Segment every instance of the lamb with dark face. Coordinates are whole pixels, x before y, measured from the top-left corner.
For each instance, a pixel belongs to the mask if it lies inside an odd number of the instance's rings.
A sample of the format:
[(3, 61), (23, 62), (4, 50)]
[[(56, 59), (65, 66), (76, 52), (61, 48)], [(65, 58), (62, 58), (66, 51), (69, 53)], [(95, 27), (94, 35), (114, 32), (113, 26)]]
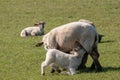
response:
[(34, 26), (30, 27), (28, 27), (22, 30), (20, 35), (21, 37), (32, 36), (39, 36), (44, 35), (44, 28), (45, 22), (41, 21), (40, 23), (34, 24)]

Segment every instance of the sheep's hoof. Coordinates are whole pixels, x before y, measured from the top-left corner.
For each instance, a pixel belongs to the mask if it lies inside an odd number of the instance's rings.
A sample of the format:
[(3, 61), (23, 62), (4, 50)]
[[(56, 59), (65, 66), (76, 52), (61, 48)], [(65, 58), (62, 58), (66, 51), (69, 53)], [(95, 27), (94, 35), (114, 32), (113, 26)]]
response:
[(93, 70), (95, 69), (95, 64), (93, 62), (90, 68), (88, 69)]
[(101, 72), (103, 70), (101, 66), (100, 68), (97, 68), (96, 72)]
[(81, 70), (82, 68), (82, 70), (86, 69), (86, 65), (82, 65), (78, 67), (77, 70)]

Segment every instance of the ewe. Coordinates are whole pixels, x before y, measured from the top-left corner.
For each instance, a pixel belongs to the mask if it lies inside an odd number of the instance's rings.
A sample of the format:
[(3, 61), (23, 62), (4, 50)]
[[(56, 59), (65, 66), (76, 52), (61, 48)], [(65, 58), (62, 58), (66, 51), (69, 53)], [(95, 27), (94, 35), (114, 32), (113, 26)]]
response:
[(73, 74), (71, 75), (76, 74), (76, 70), (81, 63), (82, 59), (83, 56), (86, 51), (82, 48), (80, 49), (76, 48), (71, 52), (74, 54), (68, 54), (63, 52), (56, 49), (48, 49), (47, 53), (46, 54), (46, 58), (44, 62), (42, 62), (41, 67), (41, 75), (45, 75), (45, 67), (49, 66), (49, 65), (53, 67), (51, 68), (55, 68), (58, 67), (56, 68), (60, 67), (66, 69), (68, 72), (68, 74)]
[[(84, 19), (80, 19), (79, 21), (81, 22), (85, 22), (90, 24), (94, 26), (95, 26), (94, 23), (88, 20)], [(100, 43), (102, 39), (103, 36), (104, 38), (104, 35), (100, 34), (98, 34), (99, 39), (98, 42)]]
[(91, 58), (92, 56), (93, 62), (91, 66), (91, 68), (97, 68), (98, 71), (101, 71), (102, 69), (102, 67), (99, 62), (98, 57), (99, 59), (98, 46), (98, 34), (94, 26), (88, 23), (82, 22), (76, 21), (78, 22), (73, 22), (60, 26), (55, 28), (45, 35), (43, 37), (42, 42), (39, 43), (35, 46), (41, 46), (43, 44), (48, 46), (52, 49), (57, 49), (64, 52), (70, 52), (73, 48), (77, 47), (82, 46), (83, 49), (85, 49), (86, 53), (90, 54)]
[(28, 27), (22, 30), (20, 35), (21, 37), (32, 36), (37, 36), (44, 35), (44, 24), (45, 24), (42, 20), (40, 23), (36, 24), (35, 23), (33, 27)]

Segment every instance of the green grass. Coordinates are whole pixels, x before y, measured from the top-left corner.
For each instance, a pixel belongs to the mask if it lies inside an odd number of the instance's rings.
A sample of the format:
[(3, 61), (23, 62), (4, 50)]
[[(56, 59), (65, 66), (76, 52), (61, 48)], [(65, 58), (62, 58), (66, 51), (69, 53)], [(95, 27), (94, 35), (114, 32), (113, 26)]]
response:
[[(120, 70), (120, 17), (120, 0), (68, 0), (0, 0), (0, 80), (62, 80), (114, 80), (119, 80)], [(37, 37), (32, 37), (22, 38), (19, 36), (22, 29), (28, 26), (30, 26), (42, 20), (46, 22), (45, 29), (45, 33), (49, 32), (49, 31), (57, 26), (74, 21), (76, 21), (80, 19), (87, 19), (92, 21), (95, 23), (97, 31), (100, 33), (105, 35), (105, 36), (102, 41), (104, 43), (100, 43), (99, 46), (100, 58), (100, 62), (103, 67), (103, 71), (99, 73), (95, 73), (95, 71), (83, 70), (80, 71), (79, 74), (73, 76), (71, 75), (61, 75), (57, 73), (51, 74), (49, 73), (50, 69), (49, 66), (46, 70), (46, 75), (41, 77), (40, 72), (40, 67), (41, 63), (45, 58), (45, 53), (46, 53), (43, 47), (36, 48), (35, 45), (38, 41), (40, 41), (42, 37), (41, 36)], [(89, 56), (89, 59), (87, 63), (87, 67), (89, 67), (92, 61), (92, 60)]]

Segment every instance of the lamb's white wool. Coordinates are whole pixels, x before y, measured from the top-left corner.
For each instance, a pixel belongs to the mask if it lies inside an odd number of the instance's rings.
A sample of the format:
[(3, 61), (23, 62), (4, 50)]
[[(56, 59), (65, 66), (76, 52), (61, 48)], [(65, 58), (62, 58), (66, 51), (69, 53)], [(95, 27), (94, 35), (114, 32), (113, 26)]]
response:
[(36, 24), (32, 27), (28, 27), (22, 30), (20, 35), (21, 37), (32, 36), (44, 35), (44, 24), (46, 24), (42, 21), (38, 24)]
[(45, 75), (45, 67), (50, 65), (55, 68), (58, 67), (56, 68), (60, 67), (68, 70), (69, 73), (73, 75), (74, 74), (76, 74), (76, 70), (81, 63), (83, 55), (84, 55), (86, 51), (85, 50), (81, 48), (81, 49), (74, 51), (72, 52), (75, 54), (68, 54), (63, 52), (56, 49), (48, 49), (47, 54), (46, 52), (46, 57), (45, 61), (42, 62), (41, 67), (41, 75)]

